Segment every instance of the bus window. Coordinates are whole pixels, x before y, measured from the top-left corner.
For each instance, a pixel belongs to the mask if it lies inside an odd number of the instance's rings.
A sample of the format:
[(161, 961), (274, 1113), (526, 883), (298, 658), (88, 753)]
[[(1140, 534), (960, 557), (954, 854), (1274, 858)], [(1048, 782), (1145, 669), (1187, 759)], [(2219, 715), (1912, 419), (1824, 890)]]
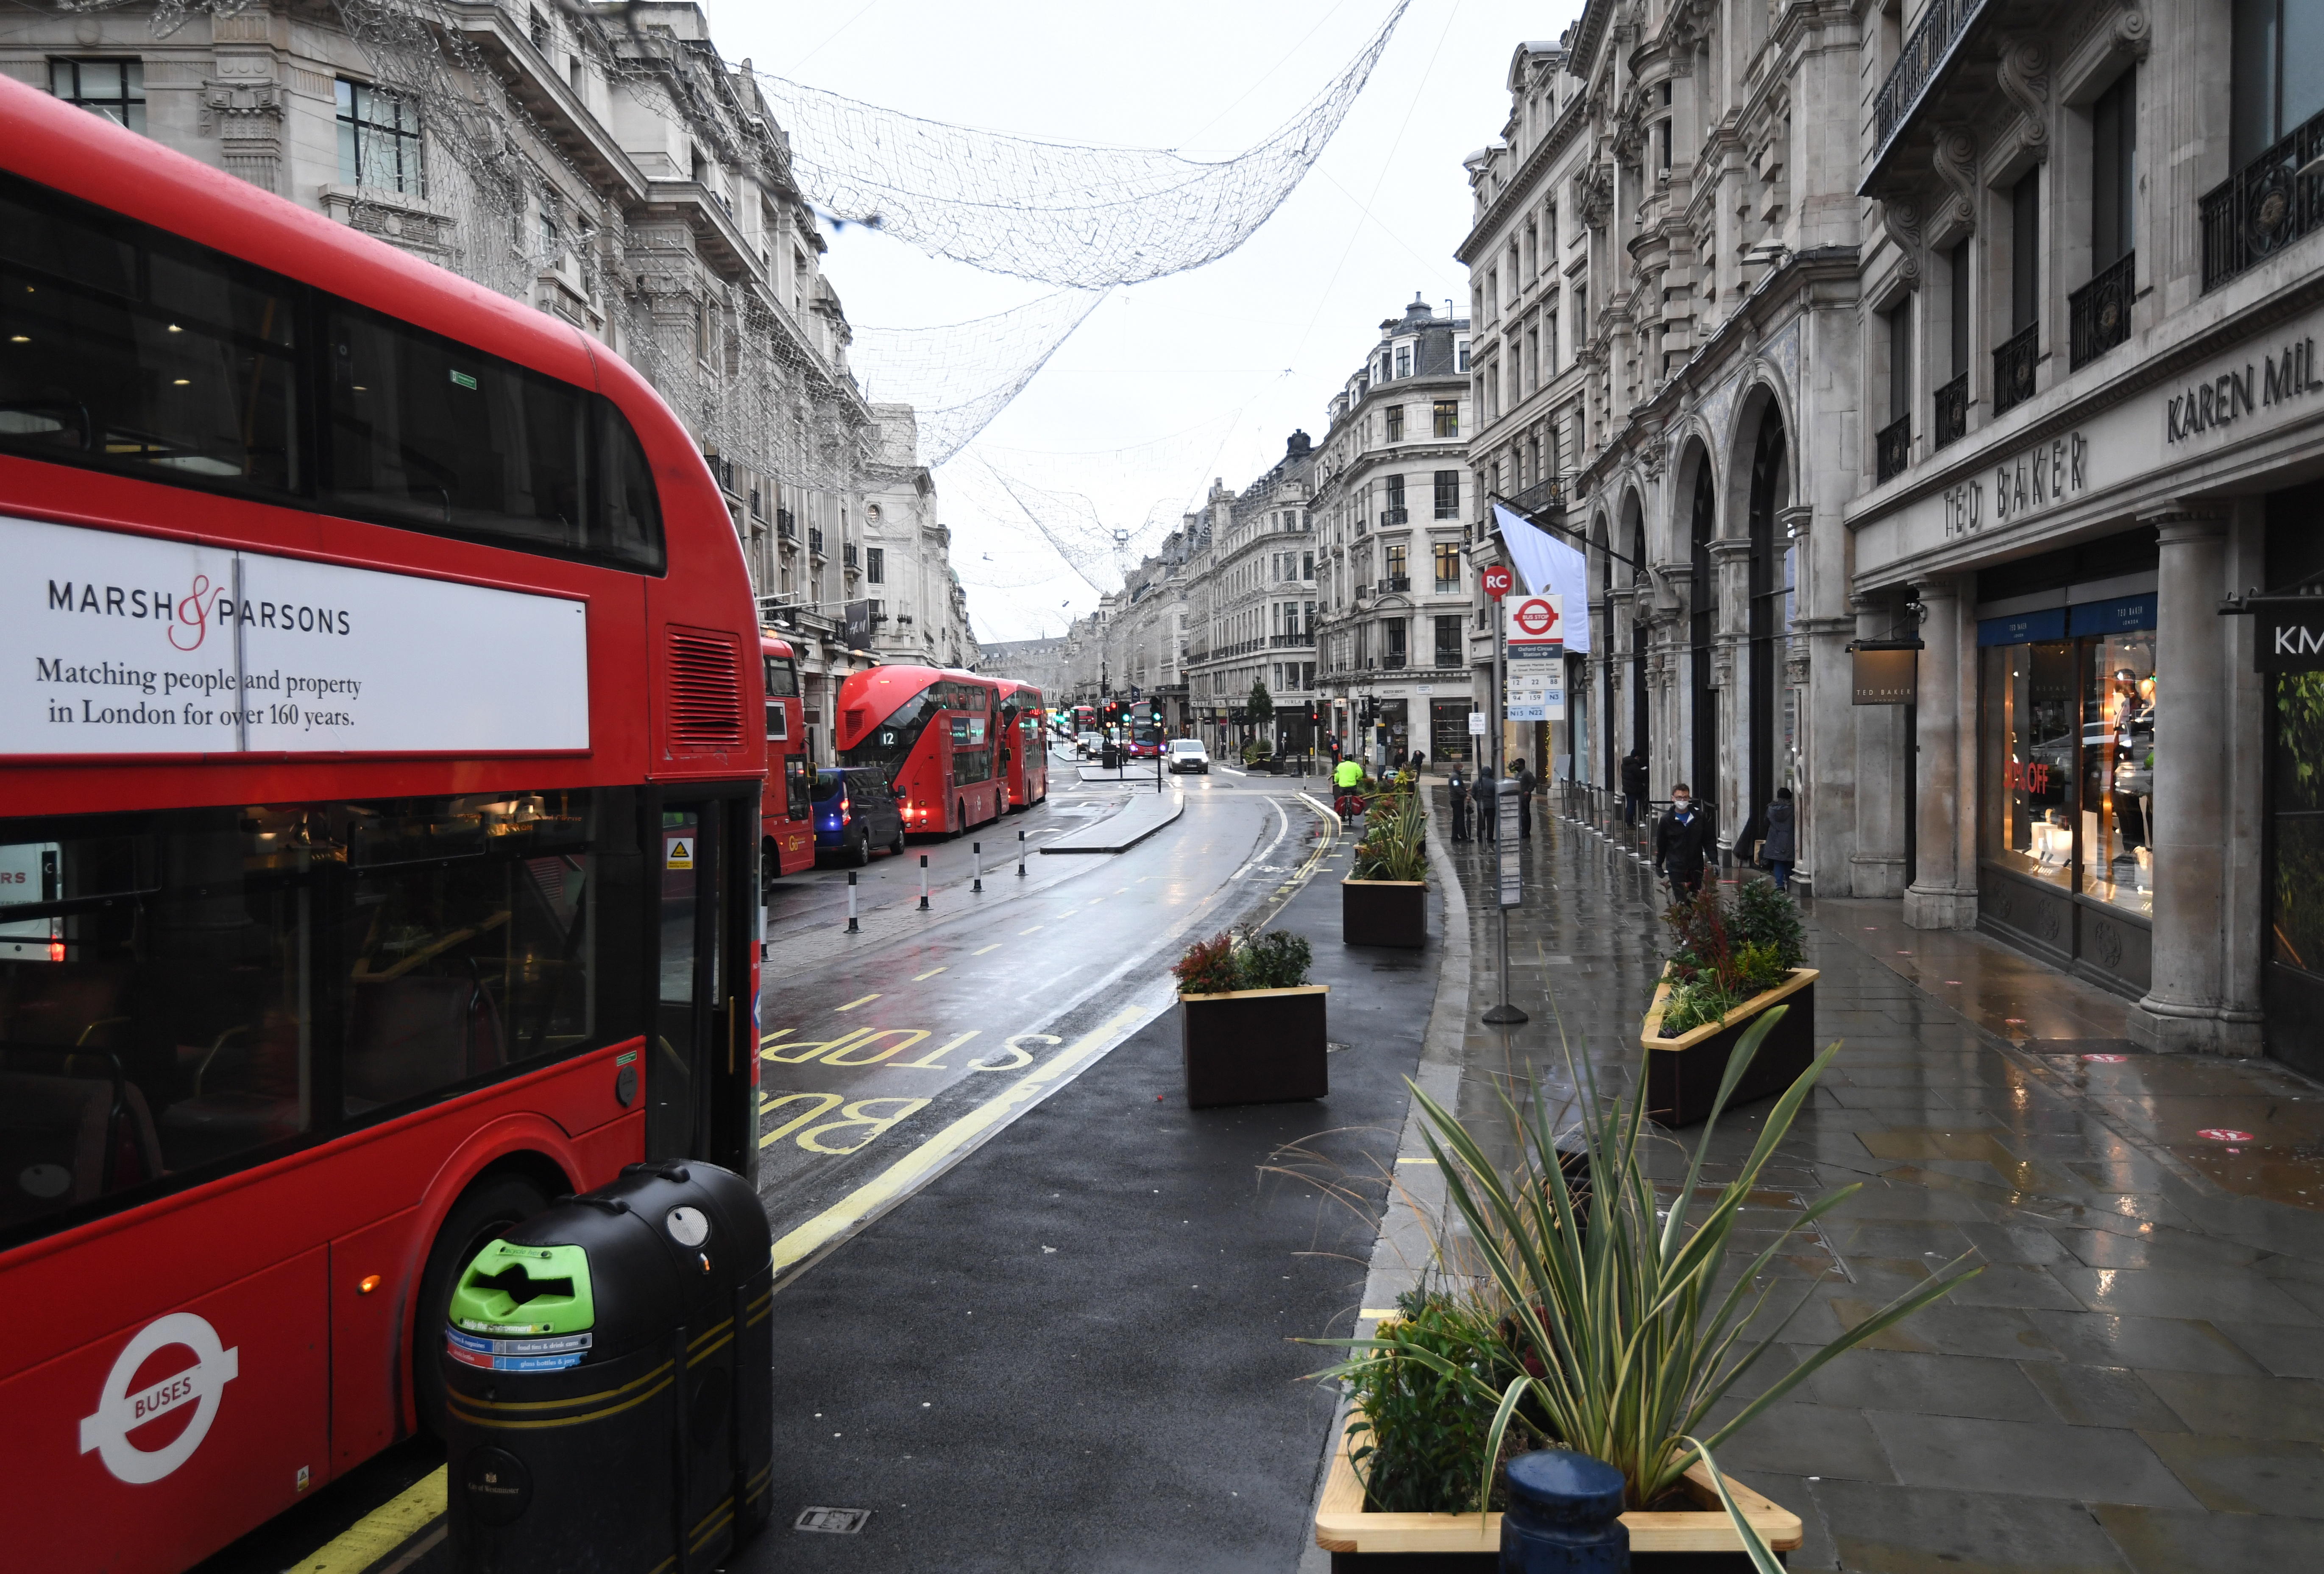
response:
[(764, 688), (768, 699), (799, 697), (799, 690), (796, 663), (792, 659), (768, 654), (764, 659)]
[(796, 820), (808, 819), (812, 815), (815, 780), (812, 769), (803, 755), (793, 755), (787, 759), (785, 769), (787, 818)]
[(0, 447), (38, 458), (160, 472), (160, 478), (235, 483), (276, 494), (301, 485), (297, 458), (297, 287), (179, 243), (134, 244), (126, 226), (10, 181), (0, 186), (0, 300), (6, 301), (7, 355), (0, 359)]
[(595, 985), (593, 794), (553, 792), (187, 810), (0, 822), (0, 871), (33, 870), (33, 878), (0, 884), (0, 935), (45, 930), (54, 940), (0, 950), (0, 1239), (35, 1234), (266, 1155), (295, 1139), (422, 1100), (508, 1068), (603, 1042)]

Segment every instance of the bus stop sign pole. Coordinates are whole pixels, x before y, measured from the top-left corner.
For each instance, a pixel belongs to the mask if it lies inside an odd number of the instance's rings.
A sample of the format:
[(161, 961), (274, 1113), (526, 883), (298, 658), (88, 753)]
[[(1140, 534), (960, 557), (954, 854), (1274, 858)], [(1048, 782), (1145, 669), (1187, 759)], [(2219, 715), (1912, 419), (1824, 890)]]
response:
[(1492, 777), (1496, 814), (1496, 848), (1498, 856), (1497, 907), (1499, 1001), (1482, 1014), (1481, 1021), (1489, 1025), (1515, 1025), (1529, 1022), (1528, 1015), (1511, 1003), (1508, 968), (1508, 911), (1522, 903), (1518, 806), (1504, 773), (1506, 653), (1502, 598), (1513, 586), (1513, 577), (1508, 566), (1489, 565), (1480, 576), (1482, 587), (1494, 602), (1494, 679), (1490, 699)]

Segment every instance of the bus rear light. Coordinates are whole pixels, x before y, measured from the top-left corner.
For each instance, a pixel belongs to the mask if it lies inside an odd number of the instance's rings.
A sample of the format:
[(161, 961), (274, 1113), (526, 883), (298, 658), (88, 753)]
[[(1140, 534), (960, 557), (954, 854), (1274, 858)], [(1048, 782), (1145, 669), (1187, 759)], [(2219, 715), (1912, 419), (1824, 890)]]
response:
[(65, 961), (67, 955), (65, 943), (60, 940), (54, 940), (50, 943), (49, 953), (49, 960), (60, 963)]

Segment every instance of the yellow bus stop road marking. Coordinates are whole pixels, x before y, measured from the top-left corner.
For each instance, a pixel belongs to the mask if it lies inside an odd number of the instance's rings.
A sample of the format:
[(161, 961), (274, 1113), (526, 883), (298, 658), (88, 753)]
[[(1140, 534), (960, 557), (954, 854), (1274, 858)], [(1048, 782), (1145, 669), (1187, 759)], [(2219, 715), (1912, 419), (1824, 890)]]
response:
[(982, 956), (994, 950), (1001, 949), (1001, 944), (997, 942), (981, 949), (972, 953), (972, 956)]
[(835, 1012), (845, 1012), (850, 1011), (881, 997), (879, 994), (874, 993), (859, 998), (841, 1006), (835, 1008)]
[(1126, 1007), (999, 1095), (940, 1130), (879, 1175), (828, 1209), (796, 1227), (773, 1244), (772, 1261), (778, 1274), (809, 1259), (904, 1199), (1083, 1069), (1110, 1047), (1118, 1033), (1140, 1021), (1140, 1009)]
[(1028, 935), (1040, 930), (1046, 926), (1038, 924), (1019, 932), (1020, 936)]
[(923, 981), (948, 969), (947, 966), (940, 966), (913, 977), (912, 981)]
[(373, 1512), (315, 1553), (291, 1565), (287, 1574), (359, 1574), (374, 1567), (407, 1541), (447, 1513), (447, 1467), (439, 1467), (426, 1477)]

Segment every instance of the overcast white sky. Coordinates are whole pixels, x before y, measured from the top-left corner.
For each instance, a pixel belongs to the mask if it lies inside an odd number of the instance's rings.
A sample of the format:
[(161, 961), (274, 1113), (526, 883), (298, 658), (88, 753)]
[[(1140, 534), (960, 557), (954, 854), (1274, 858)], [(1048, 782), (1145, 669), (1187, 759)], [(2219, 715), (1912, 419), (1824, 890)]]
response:
[[(1581, 0), (1416, 0), (1328, 151), (1270, 221), (1238, 252), (1203, 269), (1116, 292), (976, 443), (936, 475), (976, 634), (988, 642), (1056, 634), (1097, 599), (991, 482), (993, 469), (1024, 486), (1087, 496), (1106, 525), (1135, 530), (1150, 518), (1175, 520), (1217, 477), (1240, 488), (1274, 464), (1295, 427), (1322, 438), (1326, 401), (1378, 338), (1378, 324), (1420, 293), (1438, 309), (1467, 299), (1464, 272), (1450, 255), (1467, 231), (1471, 201), (1459, 160), (1496, 135), (1508, 111), (1505, 73), (1518, 41), (1555, 38), (1579, 14)], [(1289, 118), (1358, 51), (1390, 10), (1394, 0), (1184, 0), (1166, 5), (1027, 0), (1004, 9), (936, 0), (818, 0), (816, 5), (702, 0), (722, 54), (801, 82), (938, 120), (1078, 144), (1174, 148), (1196, 158), (1239, 153)], [(835, 237), (825, 267), (854, 324), (885, 327), (945, 324), (982, 316), (1049, 293), (1050, 287), (932, 259), (892, 238), (851, 227)]]

